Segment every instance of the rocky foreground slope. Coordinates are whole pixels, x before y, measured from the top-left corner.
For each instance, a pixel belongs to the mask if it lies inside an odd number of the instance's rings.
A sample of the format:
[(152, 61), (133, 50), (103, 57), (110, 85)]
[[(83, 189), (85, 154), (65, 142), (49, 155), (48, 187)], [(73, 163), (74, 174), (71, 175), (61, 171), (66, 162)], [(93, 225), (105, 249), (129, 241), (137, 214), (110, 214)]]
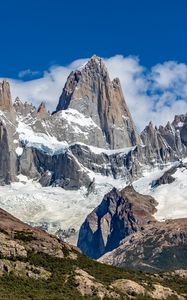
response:
[(177, 219), (173, 220), (169, 220), (164, 222), (158, 222), (155, 224), (146, 225), (143, 231), (138, 232), (129, 236), (123, 240), (121, 242), (120, 246), (113, 251), (106, 254), (100, 259), (100, 261), (120, 267), (124, 267), (134, 269), (140, 269), (154, 272), (157, 271), (166, 270), (181, 269), (179, 268), (187, 269), (187, 262), (186, 258), (187, 252), (187, 219)]
[(6, 212), (0, 209), (0, 299), (7, 300), (13, 299), (20, 300), (53, 300), (62, 299), (66, 300), (93, 299), (177, 299), (185, 300), (187, 296), (187, 273), (183, 270), (167, 273), (148, 273), (129, 271), (105, 265), (92, 260), (81, 254), (77, 248), (70, 246), (54, 237), (36, 228), (33, 228), (23, 223)]

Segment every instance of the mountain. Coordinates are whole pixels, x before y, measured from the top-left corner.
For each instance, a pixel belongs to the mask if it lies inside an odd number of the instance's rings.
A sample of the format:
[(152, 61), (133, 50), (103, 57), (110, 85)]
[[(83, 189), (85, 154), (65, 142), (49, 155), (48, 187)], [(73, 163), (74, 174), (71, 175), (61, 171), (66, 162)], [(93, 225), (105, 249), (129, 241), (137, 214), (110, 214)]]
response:
[(77, 248), (70, 246), (51, 235), (37, 228), (33, 228), (17, 219), (0, 208), (0, 298), (6, 300), (14, 299), (19, 300), (25, 300), (29, 299), (38, 300), (53, 300), (62, 299), (66, 300), (101, 299), (133, 299), (151, 299), (167, 299), (170, 297), (181, 300), (186, 299), (187, 291), (187, 273), (183, 270), (178, 270), (173, 272), (154, 274), (135, 271), (130, 271), (105, 265), (90, 259), (82, 254)]
[[(161, 172), (152, 179), (148, 177), (147, 188), (145, 178), (140, 179), (133, 184), (135, 188), (141, 190), (149, 195), (144, 195), (137, 192), (133, 186), (128, 186), (121, 191), (113, 189), (103, 197), (102, 203), (89, 214), (83, 223), (80, 229), (78, 243), (79, 248), (86, 254), (91, 257), (98, 259), (102, 262), (116, 266), (153, 272), (156, 271), (176, 269), (186, 269), (187, 267), (185, 256), (187, 252), (187, 234), (186, 201), (186, 190), (187, 163), (181, 161)], [(161, 209), (161, 215), (166, 214), (172, 218), (159, 221), (159, 212)], [(159, 206), (152, 196), (159, 200)]]
[(108, 72), (101, 58), (94, 56), (82, 67), (70, 74), (65, 85), (56, 110), (52, 115), (48, 113), (43, 102), (37, 110), (33, 105), (16, 98), (12, 106), (10, 87), (7, 81), (3, 81), (0, 91), (1, 125), (3, 147), (0, 154), (4, 161), (0, 170), (2, 184), (16, 181), (19, 174), (26, 176), (30, 179), (35, 179), (41, 182), (42, 186), (54, 185), (69, 189), (78, 189), (83, 186), (89, 187), (95, 176), (92, 172), (116, 178), (122, 177), (126, 180), (131, 181), (140, 177), (145, 166), (151, 167), (157, 164), (161, 166), (166, 163), (178, 160), (186, 155), (186, 130), (187, 119), (185, 115), (176, 117), (174, 123), (156, 128), (151, 122), (140, 135), (138, 134), (124, 98), (120, 84), (119, 79), (110, 80)]
[[(151, 123), (144, 129), (142, 133), (138, 133), (122, 92), (119, 79), (111, 80), (103, 60), (94, 55), (87, 63), (77, 70), (71, 72), (64, 87), (54, 113), (50, 114), (45, 107), (45, 103), (41, 102), (38, 108), (20, 98), (12, 99), (9, 84), (5, 79), (0, 86), (0, 206), (26, 222), (40, 226), (54, 233), (58, 232), (62, 236), (69, 236), (69, 232), (74, 232), (74, 244), (76, 242), (80, 226), (86, 217), (101, 201), (106, 194), (114, 187), (120, 190), (127, 185), (131, 184), (157, 169), (161, 171), (170, 164), (175, 164), (186, 156), (186, 142), (187, 114), (176, 116), (173, 122), (164, 126), (156, 127)], [(161, 210), (159, 208), (156, 214), (160, 214)]]
[(105, 253), (111, 251), (119, 246), (121, 240), (127, 236), (144, 229), (145, 224), (156, 221), (152, 215), (156, 212), (155, 205), (158, 203), (150, 196), (145, 196), (136, 192), (132, 186), (128, 186), (120, 191), (114, 188), (109, 193), (105, 195), (100, 205), (95, 210), (90, 213), (81, 227), (79, 232), (78, 247), (87, 255), (95, 259), (97, 259)]
[(106, 67), (102, 59), (94, 55), (82, 69), (74, 71), (70, 74), (68, 78), (57, 106), (56, 111), (65, 110), (69, 108), (75, 109), (86, 116), (91, 117), (97, 126), (101, 129), (107, 143), (111, 149), (129, 147), (140, 143), (140, 138), (138, 134), (124, 98), (119, 79), (117, 78), (111, 81)]

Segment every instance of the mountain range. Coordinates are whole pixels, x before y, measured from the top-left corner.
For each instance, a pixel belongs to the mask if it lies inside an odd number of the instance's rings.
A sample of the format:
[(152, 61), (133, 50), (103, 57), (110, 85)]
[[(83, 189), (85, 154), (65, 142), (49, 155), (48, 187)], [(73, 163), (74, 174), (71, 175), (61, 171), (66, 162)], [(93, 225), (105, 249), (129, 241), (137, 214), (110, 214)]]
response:
[[(94, 262), (93, 268), (104, 268), (103, 263), (125, 268), (150, 272), (165, 272), (164, 283), (168, 281), (167, 276), (178, 276), (178, 281), (187, 268), (186, 256), (187, 252), (187, 200), (186, 196), (187, 162), (187, 113), (175, 116), (173, 121), (157, 127), (150, 122), (142, 132), (138, 130), (129, 110), (118, 77), (112, 80), (102, 59), (94, 55), (80, 68), (70, 73), (54, 110), (51, 114), (43, 101), (37, 109), (32, 103), (26, 102), (18, 97), (14, 101), (11, 96), (11, 87), (6, 79), (0, 85), (0, 202), (2, 222), (1, 234), (4, 243), (0, 245), (0, 269), (11, 271), (15, 274), (21, 272), (27, 277), (27, 272), (35, 279), (49, 280), (52, 273), (50, 268), (46, 269), (43, 256), (36, 259), (28, 255), (31, 251), (62, 259), (67, 251), (72, 258), (79, 256), (79, 262), (83, 260), (78, 248), (67, 245), (64, 241), (75, 244), (89, 257), (99, 260), (102, 264)], [(77, 267), (72, 279), (82, 298), (105, 299), (130, 299), (126, 289), (124, 295), (123, 288), (127, 283), (122, 275), (116, 275), (116, 281), (110, 281), (109, 291), (103, 281), (99, 280), (85, 269), (79, 269), (76, 262)], [(177, 289), (172, 291), (173, 285), (168, 285), (170, 292), (155, 296), (145, 288), (146, 284), (137, 286), (141, 292), (134, 291), (139, 296), (143, 294), (144, 299), (175, 297), (170, 299), (186, 299), (187, 290), (181, 296)], [(19, 256), (24, 257), (16, 266), (11, 260), (12, 255), (16, 260)], [(82, 281), (96, 291), (94, 295), (84, 284), (80, 287)], [(3, 211), (5, 210), (25, 222), (27, 225)], [(93, 264), (90, 259), (85, 258), (86, 265)], [(18, 245), (14, 243), (16, 239), (23, 241)], [(158, 282), (151, 283), (155, 286), (160, 284), (160, 276)], [(57, 254), (50, 252), (58, 248)], [(43, 229), (57, 236), (49, 235)], [(23, 299), (44, 299), (31, 297)], [(15, 246), (10, 249), (11, 242)], [(113, 270), (108, 266), (105, 270)], [(135, 277), (140, 275), (130, 273)], [(68, 273), (67, 278), (73, 276)], [(53, 259), (52, 264), (57, 265)], [(30, 257), (28, 262), (25, 257)], [(35, 266), (31, 266), (31, 261)]]

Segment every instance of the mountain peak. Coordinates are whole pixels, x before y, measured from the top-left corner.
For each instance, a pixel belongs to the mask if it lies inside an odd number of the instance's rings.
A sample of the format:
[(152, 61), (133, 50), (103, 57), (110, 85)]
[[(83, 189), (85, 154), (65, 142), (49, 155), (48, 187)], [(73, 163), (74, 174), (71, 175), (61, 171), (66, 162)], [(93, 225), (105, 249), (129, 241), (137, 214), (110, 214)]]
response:
[(90, 60), (79, 70), (73, 71), (69, 76), (65, 85), (55, 112), (69, 108), (75, 109), (87, 117), (90, 117), (101, 130), (109, 147), (113, 149), (118, 148), (130, 147), (140, 142), (136, 129), (124, 98), (119, 79), (110, 80), (109, 74), (103, 59), (95, 55), (90, 58)]
[(46, 102), (42, 101), (38, 108), (37, 113), (40, 118), (44, 118), (48, 117), (48, 113), (46, 109), (45, 103)]
[(92, 71), (93, 73), (96, 72), (100, 74), (101, 76), (104, 75), (104, 76), (109, 78), (108, 70), (107, 69), (103, 59), (102, 58), (97, 56), (98, 55), (93, 55), (88, 61), (85, 65), (83, 69), (82, 70), (86, 72), (88, 69)]
[(94, 54), (95, 55), (92, 55), (90, 59), (89, 58), (88, 63), (90, 61), (100, 64), (102, 62), (102, 58)]

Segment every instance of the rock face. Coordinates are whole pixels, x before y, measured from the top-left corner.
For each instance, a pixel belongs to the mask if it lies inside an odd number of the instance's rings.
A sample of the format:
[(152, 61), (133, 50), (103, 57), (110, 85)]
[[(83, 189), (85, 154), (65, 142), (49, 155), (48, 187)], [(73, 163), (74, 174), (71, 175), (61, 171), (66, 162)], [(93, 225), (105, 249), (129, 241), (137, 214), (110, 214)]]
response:
[(12, 106), (12, 103), (11, 96), (9, 83), (5, 80), (1, 83), (0, 84), (0, 109), (5, 110), (10, 110)]
[(161, 126), (158, 128), (153, 126), (152, 122), (151, 121), (147, 127), (146, 125), (146, 127), (141, 134), (141, 138), (143, 143), (148, 149), (151, 155), (154, 156), (154, 160), (158, 162), (158, 161), (163, 162), (173, 161), (181, 158), (187, 154), (187, 149), (182, 136), (181, 132), (186, 132), (185, 125), (186, 127), (185, 123), (180, 123), (181, 127), (176, 126), (174, 121), (173, 124), (170, 124), (169, 121), (165, 127)]
[(180, 131), (181, 140), (184, 145), (187, 146), (187, 112), (186, 114), (180, 115), (176, 115), (174, 120), (172, 124), (173, 124), (173, 125), (176, 129), (176, 131), (177, 129), (179, 133)]
[(40, 118), (44, 119), (48, 117), (49, 115), (46, 109), (44, 101), (43, 103), (42, 101), (38, 108), (37, 113)]
[(137, 132), (123, 95), (119, 79), (110, 80), (108, 72), (101, 58), (94, 55), (82, 69), (72, 72), (68, 78), (56, 109), (57, 112), (69, 108), (75, 109), (86, 116), (91, 117), (96, 124), (101, 128), (107, 143), (111, 149), (127, 147), (140, 143), (140, 139)]
[(96, 259), (105, 253), (114, 249), (119, 246), (121, 240), (133, 233), (143, 229), (145, 224), (154, 220), (152, 214), (157, 211), (155, 210), (156, 201), (152, 197), (139, 194), (134, 190), (132, 186), (128, 186), (120, 192), (115, 188), (105, 196), (101, 203), (86, 219), (80, 229), (78, 243), (78, 247), (87, 255)]
[(0, 105), (1, 143), (0, 156), (1, 160), (0, 171), (0, 184), (18, 180), (17, 176), (21, 174), (38, 181), (44, 186), (51, 185), (57, 185), (67, 189), (77, 189), (83, 186), (89, 187), (96, 173), (115, 178), (123, 177), (125, 181), (131, 182), (141, 176), (144, 166), (153, 167), (155, 164), (162, 167), (165, 163), (177, 161), (187, 155), (187, 115), (176, 116), (174, 121), (158, 128), (151, 123), (144, 129), (140, 137), (138, 134), (127, 106), (118, 79), (110, 80), (108, 72), (102, 59), (94, 55), (81, 69), (74, 71), (69, 75), (61, 96), (55, 113), (51, 115), (46, 111), (45, 104), (42, 102), (38, 109), (34, 106), (17, 98), (12, 106), (9, 83), (5, 81), (0, 85)]
[(144, 230), (131, 235), (122, 241), (121, 245), (110, 253), (105, 254), (100, 260), (100, 261), (117, 266), (123, 267), (140, 269), (148, 271), (155, 271), (177, 269), (187, 269), (187, 262), (185, 258), (187, 254), (187, 219), (178, 219), (164, 222), (159, 222), (145, 226)]
[(7, 131), (2, 122), (0, 122), (0, 184), (6, 184), (10, 183), (11, 178), (10, 175), (10, 165), (9, 148), (7, 135)]

